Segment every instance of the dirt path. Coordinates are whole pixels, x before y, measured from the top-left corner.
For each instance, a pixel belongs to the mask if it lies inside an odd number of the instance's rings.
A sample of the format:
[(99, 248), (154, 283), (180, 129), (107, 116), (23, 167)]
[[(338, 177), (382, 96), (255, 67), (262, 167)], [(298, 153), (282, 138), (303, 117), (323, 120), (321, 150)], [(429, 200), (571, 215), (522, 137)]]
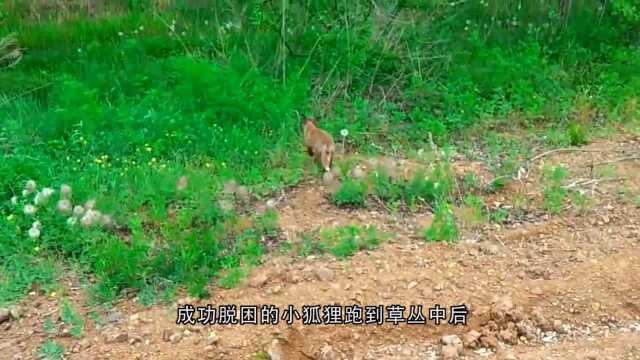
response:
[[(345, 261), (317, 255), (303, 259), (274, 254), (254, 270), (244, 285), (230, 290), (214, 289), (212, 298), (203, 303), (186, 298), (180, 301), (196, 306), (234, 304), (238, 306), (271, 304), (283, 311), (291, 304), (299, 310), (305, 305), (406, 305), (423, 305), (425, 314), (437, 304), (450, 311), (450, 306), (464, 304), (470, 309), (467, 325), (435, 324), (427, 319), (427, 325), (302, 325), (299, 319), (290, 327), (281, 320), (278, 326), (246, 325), (176, 326), (176, 305), (144, 308), (132, 300), (123, 302), (104, 316), (105, 326), (87, 320), (84, 336), (80, 340), (64, 334), (53, 336), (43, 333), (44, 314), (59, 314), (57, 301), (34, 294), (20, 304), (23, 313), (19, 320), (0, 325), (0, 359), (32, 359), (42, 341), (50, 337), (65, 345), (69, 359), (267, 359), (307, 359), (515, 359), (640, 359), (640, 210), (632, 197), (640, 194), (640, 162), (626, 161), (611, 164), (606, 171), (625, 180), (586, 184), (584, 189), (595, 201), (588, 209), (567, 208), (558, 216), (537, 215), (509, 225), (488, 224), (464, 230), (462, 241), (454, 245), (426, 243), (415, 235), (431, 219), (429, 215), (396, 216), (377, 210), (347, 211), (332, 207), (323, 195), (326, 190), (314, 183), (292, 190), (278, 207), (282, 230), (287, 238), (294, 239), (302, 232), (321, 227), (350, 224), (373, 224), (396, 235), (376, 250), (362, 252)], [(573, 152), (550, 154), (536, 165), (527, 181), (517, 187), (511, 186), (485, 200), (490, 204), (512, 204), (515, 192), (527, 194), (534, 207), (540, 200), (540, 168), (545, 164), (565, 164), (570, 170), (569, 180), (591, 179), (591, 164), (640, 153), (640, 144), (631, 137), (593, 143), (587, 149), (622, 149), (626, 152)], [(82, 304), (81, 290), (69, 290), (72, 299)], [(444, 335), (458, 335), (445, 338), (451, 345), (441, 346)]]

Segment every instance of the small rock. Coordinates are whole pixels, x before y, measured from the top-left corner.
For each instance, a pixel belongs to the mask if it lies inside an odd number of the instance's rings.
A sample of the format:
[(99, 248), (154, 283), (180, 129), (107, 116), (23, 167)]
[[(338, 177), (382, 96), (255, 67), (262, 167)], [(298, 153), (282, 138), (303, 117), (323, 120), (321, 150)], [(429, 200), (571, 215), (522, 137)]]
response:
[(0, 309), (0, 324), (10, 320), (11, 316), (11, 314), (9, 310), (7, 309)]
[(162, 335), (162, 340), (169, 343), (171, 335), (171, 331), (167, 329), (164, 329)]
[(128, 339), (128, 333), (123, 331), (113, 331), (106, 334), (106, 342), (109, 343), (119, 343), (126, 342)]
[(505, 343), (512, 345), (517, 341), (517, 336), (511, 330), (507, 329), (506, 329), (499, 332), (499, 339)]
[(269, 278), (267, 273), (262, 273), (255, 276), (249, 280), (249, 286), (256, 288), (259, 288), (265, 285)]
[(112, 312), (106, 316), (105, 321), (107, 323), (116, 323), (120, 322), (124, 319), (124, 315), (121, 313), (117, 311)]
[(458, 351), (454, 345), (444, 345), (442, 348), (442, 358), (445, 360), (449, 360), (458, 359), (459, 355)]
[(486, 242), (482, 242), (480, 245), (480, 250), (484, 253), (488, 255), (496, 255), (500, 253), (500, 249), (498, 245), (491, 243)]
[(206, 343), (208, 345), (215, 345), (218, 343), (219, 339), (218, 335), (214, 332), (210, 332), (207, 338)]
[(326, 267), (322, 266), (319, 267), (315, 269), (315, 274), (319, 281), (330, 281), (334, 279), (334, 272), (330, 269)]
[(418, 282), (414, 281), (413, 281), (409, 283), (407, 287), (409, 289), (411, 289), (417, 286), (418, 284)]
[(131, 336), (129, 340), (129, 345), (134, 345), (142, 342), (142, 339), (140, 337), (136, 336)]
[(334, 348), (329, 345), (324, 345), (321, 350), (320, 353), (320, 360), (339, 360), (342, 358), (341, 357), (338, 352), (333, 349)]
[(79, 353), (82, 348), (80, 343), (79, 342), (74, 344), (71, 350), (72, 353)]
[(487, 336), (483, 336), (480, 338), (480, 342), (483, 347), (490, 348), (494, 349), (497, 348), (498, 343), (497, 338), (493, 335), (485, 335)]
[(456, 335), (444, 335), (441, 340), (444, 345), (456, 345), (462, 343), (461, 339)]
[(533, 287), (535, 288), (531, 289), (531, 293), (534, 295), (539, 296), (543, 295), (544, 292), (543, 292), (542, 288), (538, 287)]
[(182, 339), (183, 335), (180, 333), (174, 333), (169, 337), (169, 341), (173, 344), (175, 344), (179, 343)]
[(463, 335), (463, 340), (464, 346), (465, 346), (469, 348), (473, 348), (477, 347), (479, 338), (481, 337), (481, 335), (478, 331), (474, 330), (472, 330), (467, 333)]
[(20, 307), (16, 306), (12, 306), (9, 310), (11, 316), (14, 320), (18, 320), (22, 315), (22, 310)]

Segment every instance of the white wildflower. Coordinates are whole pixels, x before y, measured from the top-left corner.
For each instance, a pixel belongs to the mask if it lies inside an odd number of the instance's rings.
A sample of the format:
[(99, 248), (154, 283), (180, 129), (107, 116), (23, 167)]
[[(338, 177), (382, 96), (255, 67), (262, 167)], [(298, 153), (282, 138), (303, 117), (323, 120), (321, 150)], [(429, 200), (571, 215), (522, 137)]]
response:
[(50, 189), (52, 188), (45, 187), (41, 192), (42, 196), (46, 199), (47, 199), (52, 196), (55, 191), (56, 190)]
[(118, 32), (119, 37), (120, 36), (123, 36), (125, 34), (122, 32)]
[(80, 205), (76, 205), (73, 209), (73, 215), (77, 217), (79, 217), (83, 215), (85, 211), (83, 207)]
[(145, 30), (144, 29), (144, 26), (140, 26), (139, 29), (141, 31)]
[(24, 206), (23, 211), (25, 215), (32, 215), (36, 213), (37, 209), (35, 206), (28, 204)]
[(340, 131), (340, 135), (343, 137), (347, 137), (349, 133), (347, 129), (343, 129)]
[(70, 226), (74, 226), (77, 222), (77, 218), (75, 217), (69, 217), (66, 221), (67, 225)]
[(28, 190), (24, 189), (22, 192), (22, 196), (25, 197), (29, 195), (29, 194)]
[(69, 199), (70, 198), (72, 193), (72, 187), (66, 184), (62, 184), (60, 188), (60, 194), (61, 198), (65, 199)]
[(32, 227), (32, 228), (29, 229), (28, 234), (32, 239), (35, 239), (39, 237), (40, 235), (40, 229)]
[(99, 218), (99, 221), (101, 225), (105, 227), (109, 227), (113, 224), (113, 220), (111, 216), (106, 214), (102, 214)]
[(12, 205), (16, 205), (18, 200), (18, 197), (17, 196), (13, 196), (11, 199), (11, 201)]
[(88, 209), (84, 215), (80, 220), (81, 224), (85, 227), (89, 227), (93, 225), (94, 225), (95, 222), (99, 220), (101, 216), (100, 212), (96, 210)]
[(91, 199), (87, 200), (84, 206), (87, 210), (91, 210), (94, 209), (96, 202), (94, 199)]
[(36, 183), (34, 180), (30, 180), (26, 182), (25, 187), (24, 189), (27, 190), (27, 191), (29, 194), (35, 191), (36, 189)]
[(41, 228), (41, 223), (38, 221), (36, 221), (32, 223), (32, 228), (42, 229)]
[(185, 176), (181, 176), (178, 180), (176, 184), (176, 188), (178, 191), (182, 191), (186, 189), (188, 186), (188, 178)]
[(435, 182), (434, 185), (434, 189), (438, 189), (440, 185), (439, 182)]
[(33, 201), (35, 205), (40, 205), (43, 201), (44, 203), (43, 198), (40, 192), (37, 192), (35, 196)]
[(72, 204), (70, 200), (66, 199), (62, 199), (58, 201), (57, 206), (57, 210), (62, 213), (67, 214), (71, 213), (73, 209), (72, 208)]

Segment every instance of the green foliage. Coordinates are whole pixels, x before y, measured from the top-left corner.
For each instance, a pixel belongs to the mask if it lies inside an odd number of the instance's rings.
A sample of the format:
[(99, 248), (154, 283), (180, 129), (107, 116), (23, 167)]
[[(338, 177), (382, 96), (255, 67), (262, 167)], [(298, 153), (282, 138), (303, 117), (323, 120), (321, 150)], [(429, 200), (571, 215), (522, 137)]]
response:
[(447, 200), (453, 189), (453, 178), (451, 172), (446, 163), (442, 164), (438, 164), (429, 176), (419, 172), (406, 184), (405, 191), (405, 198), (407, 203), (410, 207), (414, 207), (419, 202), (424, 202), (434, 204), (438, 202)]
[(503, 208), (499, 208), (489, 213), (489, 218), (491, 222), (499, 224), (504, 222), (508, 218), (509, 214), (507, 210)]
[(38, 353), (44, 360), (58, 360), (63, 358), (65, 350), (63, 346), (53, 340), (48, 340), (40, 346)]
[(477, 223), (482, 223), (486, 220), (485, 207), (484, 201), (480, 197), (472, 195), (467, 195), (463, 200), (465, 205), (472, 210), (472, 216), (471, 221)]
[(427, 241), (436, 242), (452, 242), (457, 240), (459, 236), (459, 232), (454, 214), (450, 205), (446, 203), (440, 203), (437, 207), (434, 216), (433, 221), (430, 227), (424, 231), (424, 236)]
[(371, 172), (369, 176), (372, 186), (372, 190), (373, 194), (381, 200), (385, 202), (394, 202), (400, 200), (402, 197), (402, 186), (393, 180), (387, 173), (384, 169), (378, 169), (375, 171)]
[(552, 169), (545, 169), (545, 184), (543, 192), (543, 205), (546, 211), (554, 214), (558, 214), (562, 211), (567, 194), (567, 190), (563, 186), (563, 180), (568, 176), (567, 170), (560, 166), (558, 166)]
[(367, 192), (367, 185), (363, 181), (355, 180), (349, 178), (342, 182), (338, 190), (333, 194), (331, 199), (334, 204), (338, 206), (364, 207), (366, 202)]
[(70, 334), (75, 337), (78, 338), (82, 336), (84, 329), (84, 321), (81, 316), (81, 315), (77, 313), (69, 301), (65, 298), (62, 305), (61, 317), (62, 321), (70, 327)]
[(588, 143), (588, 136), (586, 128), (582, 125), (574, 122), (575, 123), (570, 123), (567, 129), (570, 144), (573, 146), (577, 146), (584, 145)]
[(47, 317), (43, 323), (43, 331), (48, 334), (53, 335), (57, 333), (57, 329), (56, 329), (55, 325), (52, 320), (51, 317)]
[(369, 227), (346, 226), (333, 229), (326, 229), (320, 232), (318, 244), (319, 250), (330, 253), (336, 257), (341, 258), (353, 256), (357, 252), (363, 250), (370, 250), (376, 248), (384, 239), (384, 234), (378, 233), (374, 227)]

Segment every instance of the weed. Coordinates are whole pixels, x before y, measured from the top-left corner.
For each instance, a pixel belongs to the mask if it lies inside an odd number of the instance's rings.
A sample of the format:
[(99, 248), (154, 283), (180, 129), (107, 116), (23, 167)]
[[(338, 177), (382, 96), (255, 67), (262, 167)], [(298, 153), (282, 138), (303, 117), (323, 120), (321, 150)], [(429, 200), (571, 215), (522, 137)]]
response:
[(437, 206), (433, 221), (430, 227), (424, 231), (424, 236), (427, 241), (437, 242), (436, 241), (452, 242), (457, 240), (459, 236), (459, 231), (456, 222), (456, 220), (450, 205), (446, 203), (442, 203)]
[(571, 193), (571, 201), (572, 203), (580, 214), (586, 214), (592, 205), (592, 200), (586, 195), (579, 191), (575, 191)]
[(58, 360), (63, 358), (65, 352), (64, 347), (60, 344), (52, 340), (48, 340), (41, 345), (38, 352), (41, 357), (46, 360)]
[(75, 310), (67, 299), (64, 299), (62, 306), (61, 317), (62, 321), (70, 327), (70, 334), (75, 337), (78, 338), (82, 336), (84, 329), (84, 321), (82, 318)]
[(503, 208), (499, 208), (489, 213), (489, 220), (494, 223), (500, 224), (507, 220), (509, 214), (507, 210)]
[(486, 221), (485, 206), (484, 201), (480, 197), (472, 195), (467, 195), (464, 199), (464, 203), (471, 211), (471, 218), (467, 220), (471, 223), (482, 223)]
[(357, 251), (364, 250), (370, 250), (375, 248), (384, 240), (384, 235), (378, 233), (374, 227), (363, 228), (355, 226), (345, 226), (321, 231), (319, 236), (318, 247), (321, 251), (326, 251), (339, 258), (348, 257), (354, 255)]
[(367, 185), (362, 181), (347, 179), (342, 183), (337, 191), (333, 194), (331, 199), (334, 204), (338, 206), (343, 206), (364, 207), (366, 202), (367, 192)]
[(563, 180), (567, 177), (567, 172), (562, 166), (556, 166), (553, 170), (545, 169), (545, 181), (546, 183), (543, 190), (543, 205), (546, 210), (554, 214), (558, 214), (562, 211), (565, 199), (567, 195), (567, 191), (563, 186)]
[(57, 329), (54, 323), (51, 318), (52, 317), (47, 317), (43, 323), (43, 331), (48, 334), (53, 335), (54, 335), (57, 333)]
[(579, 146), (584, 145), (588, 143), (588, 137), (587, 130), (584, 125), (579, 123), (573, 122), (568, 125), (567, 131), (570, 145), (575, 146)]
[(373, 193), (376, 196), (381, 200), (385, 202), (394, 202), (400, 200), (402, 197), (402, 186), (398, 184), (388, 175), (384, 169), (379, 169), (369, 174), (370, 182), (372, 183)]

